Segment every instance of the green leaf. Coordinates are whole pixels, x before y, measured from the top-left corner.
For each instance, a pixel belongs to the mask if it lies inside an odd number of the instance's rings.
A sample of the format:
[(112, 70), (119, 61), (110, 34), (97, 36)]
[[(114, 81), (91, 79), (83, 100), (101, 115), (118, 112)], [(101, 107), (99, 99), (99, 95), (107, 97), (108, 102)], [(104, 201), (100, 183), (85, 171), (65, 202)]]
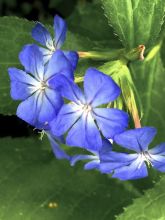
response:
[(130, 49), (135, 47), (141, 44), (143, 44), (148, 48), (154, 45), (156, 40), (158, 37), (161, 30), (161, 27), (163, 23), (165, 7), (165, 1), (163, 0), (121, 0), (101, 0), (104, 8), (105, 14), (108, 19), (109, 24), (113, 27), (115, 31), (118, 35), (124, 46)]
[(108, 28), (108, 23), (103, 13), (103, 9), (101, 8), (101, 4), (96, 1), (91, 2), (93, 3), (85, 2), (87, 3), (82, 3), (80, 2), (76, 7), (76, 8), (69, 18), (68, 23), (69, 27), (72, 32), (80, 34), (80, 35), (88, 38), (96, 42), (96, 44), (95, 49), (99, 49), (101, 48), (105, 50), (107, 48), (121, 48), (122, 46), (120, 42), (117, 37), (117, 36), (114, 35), (113, 30), (112, 28)]
[(0, 174), (1, 178), (0, 183), (0, 219), (5, 220), (11, 219), (14, 220), (55, 220), (78, 220), (89, 220), (93, 219), (96, 220), (115, 219), (115, 215), (122, 212), (122, 207), (131, 203), (132, 199), (140, 195), (129, 183), (122, 183), (113, 179), (109, 179), (107, 175), (103, 175), (96, 171), (84, 171), (82, 166), (77, 165), (74, 167), (70, 167), (69, 163), (63, 160), (61, 161), (55, 159), (51, 152), (48, 141), (44, 138), (43, 142), (33, 138), (23, 138), (17, 139), (6, 138), (1, 139), (0, 148), (0, 159), (1, 163), (0, 170)]
[(164, 108), (165, 110), (164, 91), (164, 83), (163, 79), (165, 78), (165, 70), (158, 50), (159, 46), (158, 45), (156, 49), (156, 46), (148, 55), (143, 62), (139, 61), (135, 63), (132, 63), (130, 67), (134, 79), (134, 83), (136, 86), (136, 88), (139, 92), (140, 99), (141, 99), (143, 115), (142, 120), (142, 125), (145, 126), (153, 126), (157, 128), (158, 129), (158, 133), (157, 137), (159, 141), (164, 141), (165, 121), (165, 113)]
[(149, 190), (145, 192), (145, 195), (140, 198), (134, 200), (133, 204), (125, 208), (125, 212), (117, 217), (116, 220), (132, 220), (130, 219), (137, 220), (164, 220), (165, 218), (165, 186), (164, 188), (165, 182), (165, 176), (163, 176), (160, 181), (160, 182), (157, 183), (154, 188)]

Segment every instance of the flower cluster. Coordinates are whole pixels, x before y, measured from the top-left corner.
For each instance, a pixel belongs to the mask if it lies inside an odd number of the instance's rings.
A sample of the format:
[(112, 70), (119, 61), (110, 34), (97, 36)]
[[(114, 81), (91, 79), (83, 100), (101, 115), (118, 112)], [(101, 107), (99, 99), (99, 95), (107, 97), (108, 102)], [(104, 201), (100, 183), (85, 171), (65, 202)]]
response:
[[(65, 41), (67, 28), (64, 20), (58, 16), (54, 17), (54, 26), (55, 38), (52, 38), (47, 29), (41, 23), (37, 23), (32, 31), (32, 36), (42, 47), (35, 44), (25, 45), (19, 55), (19, 59), (25, 70), (21, 70), (13, 67), (8, 70), (11, 82), (11, 97), (15, 100), (22, 100), (17, 109), (17, 116), (37, 128), (45, 131), (49, 139), (56, 158), (61, 159), (68, 159), (73, 166), (78, 160), (85, 160), (89, 161), (85, 165), (85, 169), (94, 169), (98, 170), (102, 173), (111, 173), (112, 177), (124, 180), (140, 178), (147, 176), (147, 168), (146, 164), (152, 166), (161, 172), (165, 172), (165, 143), (159, 145), (149, 151), (148, 146), (156, 134), (156, 129), (151, 127), (146, 127), (129, 130), (126, 130), (129, 122), (129, 117), (127, 113), (119, 109), (106, 107), (107, 105), (117, 99), (120, 95), (121, 91), (119, 87), (110, 76), (106, 75), (94, 68), (88, 68), (85, 74), (83, 86), (78, 86), (74, 81), (74, 74), (78, 61), (78, 56), (77, 52), (71, 51), (63, 51), (60, 49)], [(61, 148), (62, 144), (73, 147), (80, 147), (86, 154), (75, 155), (71, 156)], [(127, 148), (127, 153), (118, 152), (121, 147)]]

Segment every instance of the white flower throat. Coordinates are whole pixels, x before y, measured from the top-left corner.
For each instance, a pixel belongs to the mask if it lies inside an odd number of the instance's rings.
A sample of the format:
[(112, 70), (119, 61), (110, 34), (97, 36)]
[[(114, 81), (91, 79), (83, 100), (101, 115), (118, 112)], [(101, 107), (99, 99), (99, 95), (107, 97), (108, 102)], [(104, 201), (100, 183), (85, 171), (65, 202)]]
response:
[(87, 104), (85, 105), (83, 105), (82, 107), (83, 113), (84, 111), (87, 115), (89, 112), (92, 112), (92, 106)]
[(37, 83), (39, 84), (36, 86), (38, 88), (36, 89), (43, 92), (48, 86), (46, 82), (45, 81), (41, 81)]
[(151, 158), (152, 160), (152, 158), (148, 151), (144, 151), (140, 152), (138, 157), (140, 158), (137, 158), (141, 161), (138, 167), (139, 169), (143, 163), (144, 162), (146, 162), (149, 167), (151, 165), (152, 166)]

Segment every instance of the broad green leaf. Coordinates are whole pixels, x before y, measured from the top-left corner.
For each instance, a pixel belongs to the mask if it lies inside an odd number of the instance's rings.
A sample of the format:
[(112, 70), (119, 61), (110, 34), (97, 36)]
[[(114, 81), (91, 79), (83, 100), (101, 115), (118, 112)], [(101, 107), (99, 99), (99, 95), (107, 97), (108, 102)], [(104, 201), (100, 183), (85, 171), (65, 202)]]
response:
[(143, 197), (134, 200), (133, 204), (129, 206), (124, 209), (125, 210), (123, 214), (119, 215), (116, 219), (117, 220), (132, 220), (130, 219), (137, 220), (164, 220), (165, 218), (165, 186), (164, 188), (165, 182), (165, 176), (163, 176), (160, 181), (160, 182), (157, 183), (154, 188), (147, 191), (145, 193)]
[(95, 171), (84, 171), (82, 166), (77, 165), (74, 167), (70, 167), (69, 162), (56, 160), (51, 152), (49, 144), (45, 138), (43, 142), (33, 138), (23, 138), (17, 139), (6, 138), (1, 139), (0, 148), (0, 159), (1, 163), (0, 170), (0, 174), (1, 178), (0, 183), (0, 220), (6, 220), (10, 219), (15, 220), (56, 220), (54, 219), (61, 220), (92, 220), (90, 219), (99, 220), (115, 219), (115, 215), (116, 215), (122, 212), (122, 207), (131, 203), (132, 199), (140, 195), (132, 186), (130, 183), (125, 182), (124, 184), (118, 181), (111, 179), (109, 179), (107, 175), (103, 175)]
[[(34, 42), (31, 36), (31, 30), (35, 23), (27, 20), (14, 17), (1, 17), (0, 20), (0, 76), (0, 114), (15, 114), (16, 110), (16, 106), (18, 105), (18, 102), (12, 100), (10, 96), (10, 82), (9, 77), (7, 71), (8, 67), (17, 67), (22, 68), (18, 59), (18, 55), (24, 45), (27, 44), (34, 43)], [(88, 38), (79, 36), (78, 34), (74, 34), (68, 31), (66, 41), (64, 45), (64, 50), (84, 50), (88, 48), (91, 49), (95, 46), (95, 43), (91, 42)], [(50, 31), (53, 32), (53, 28), (49, 27)]]
[(143, 44), (148, 48), (154, 45), (156, 40), (159, 35), (163, 23), (165, 7), (165, 1), (163, 0), (107, 0), (101, 0), (104, 8), (105, 14), (108, 19), (109, 24), (113, 27), (117, 35), (118, 35), (124, 46), (131, 49), (141, 44)]
[(142, 118), (142, 125), (145, 126), (153, 126), (157, 128), (158, 130), (158, 136), (157, 136), (159, 141), (164, 141), (165, 121), (165, 103), (164, 99), (165, 89), (164, 81), (165, 75), (165, 70), (163, 66), (162, 61), (160, 57), (160, 53), (158, 51), (159, 47), (158, 45), (156, 49), (156, 46), (148, 55), (142, 63), (141, 61), (134, 63), (132, 63), (130, 67), (131, 67), (131, 71), (133, 75), (134, 85), (135, 83), (136, 88), (139, 92), (139, 94), (143, 108), (142, 109), (143, 113)]
[(114, 32), (112, 28), (108, 27), (108, 23), (107, 20), (104, 15), (103, 10), (101, 7), (101, 4), (96, 1), (94, 1), (90, 3), (89, 2), (83, 3), (80, 2), (76, 7), (76, 8), (69, 18), (68, 21), (69, 27), (73, 32), (78, 33), (82, 36), (90, 38), (92, 41), (96, 41), (99, 43), (96, 46), (97, 49), (101, 49), (101, 48), (110, 50), (110, 48), (121, 48), (122, 46), (116, 35), (114, 35)]

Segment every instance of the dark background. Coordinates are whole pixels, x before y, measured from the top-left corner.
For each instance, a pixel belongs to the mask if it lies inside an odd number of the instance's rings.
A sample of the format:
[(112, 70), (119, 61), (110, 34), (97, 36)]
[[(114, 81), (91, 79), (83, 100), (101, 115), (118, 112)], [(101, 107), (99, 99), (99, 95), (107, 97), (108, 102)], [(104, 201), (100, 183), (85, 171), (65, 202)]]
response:
[[(92, 2), (92, 0), (48, 0), (44, 1), (36, 0), (0, 0), (0, 16), (16, 16), (25, 18), (29, 20), (38, 21), (51, 21), (52, 23), (52, 18), (56, 14), (58, 14), (64, 18), (68, 18), (72, 13), (77, 5), (77, 4), (82, 5), (86, 3), (87, 2)], [(0, 137), (11, 136), (13, 137), (28, 136), (33, 132), (33, 127), (30, 126), (26, 123), (15, 116), (6, 116), (0, 115)]]

